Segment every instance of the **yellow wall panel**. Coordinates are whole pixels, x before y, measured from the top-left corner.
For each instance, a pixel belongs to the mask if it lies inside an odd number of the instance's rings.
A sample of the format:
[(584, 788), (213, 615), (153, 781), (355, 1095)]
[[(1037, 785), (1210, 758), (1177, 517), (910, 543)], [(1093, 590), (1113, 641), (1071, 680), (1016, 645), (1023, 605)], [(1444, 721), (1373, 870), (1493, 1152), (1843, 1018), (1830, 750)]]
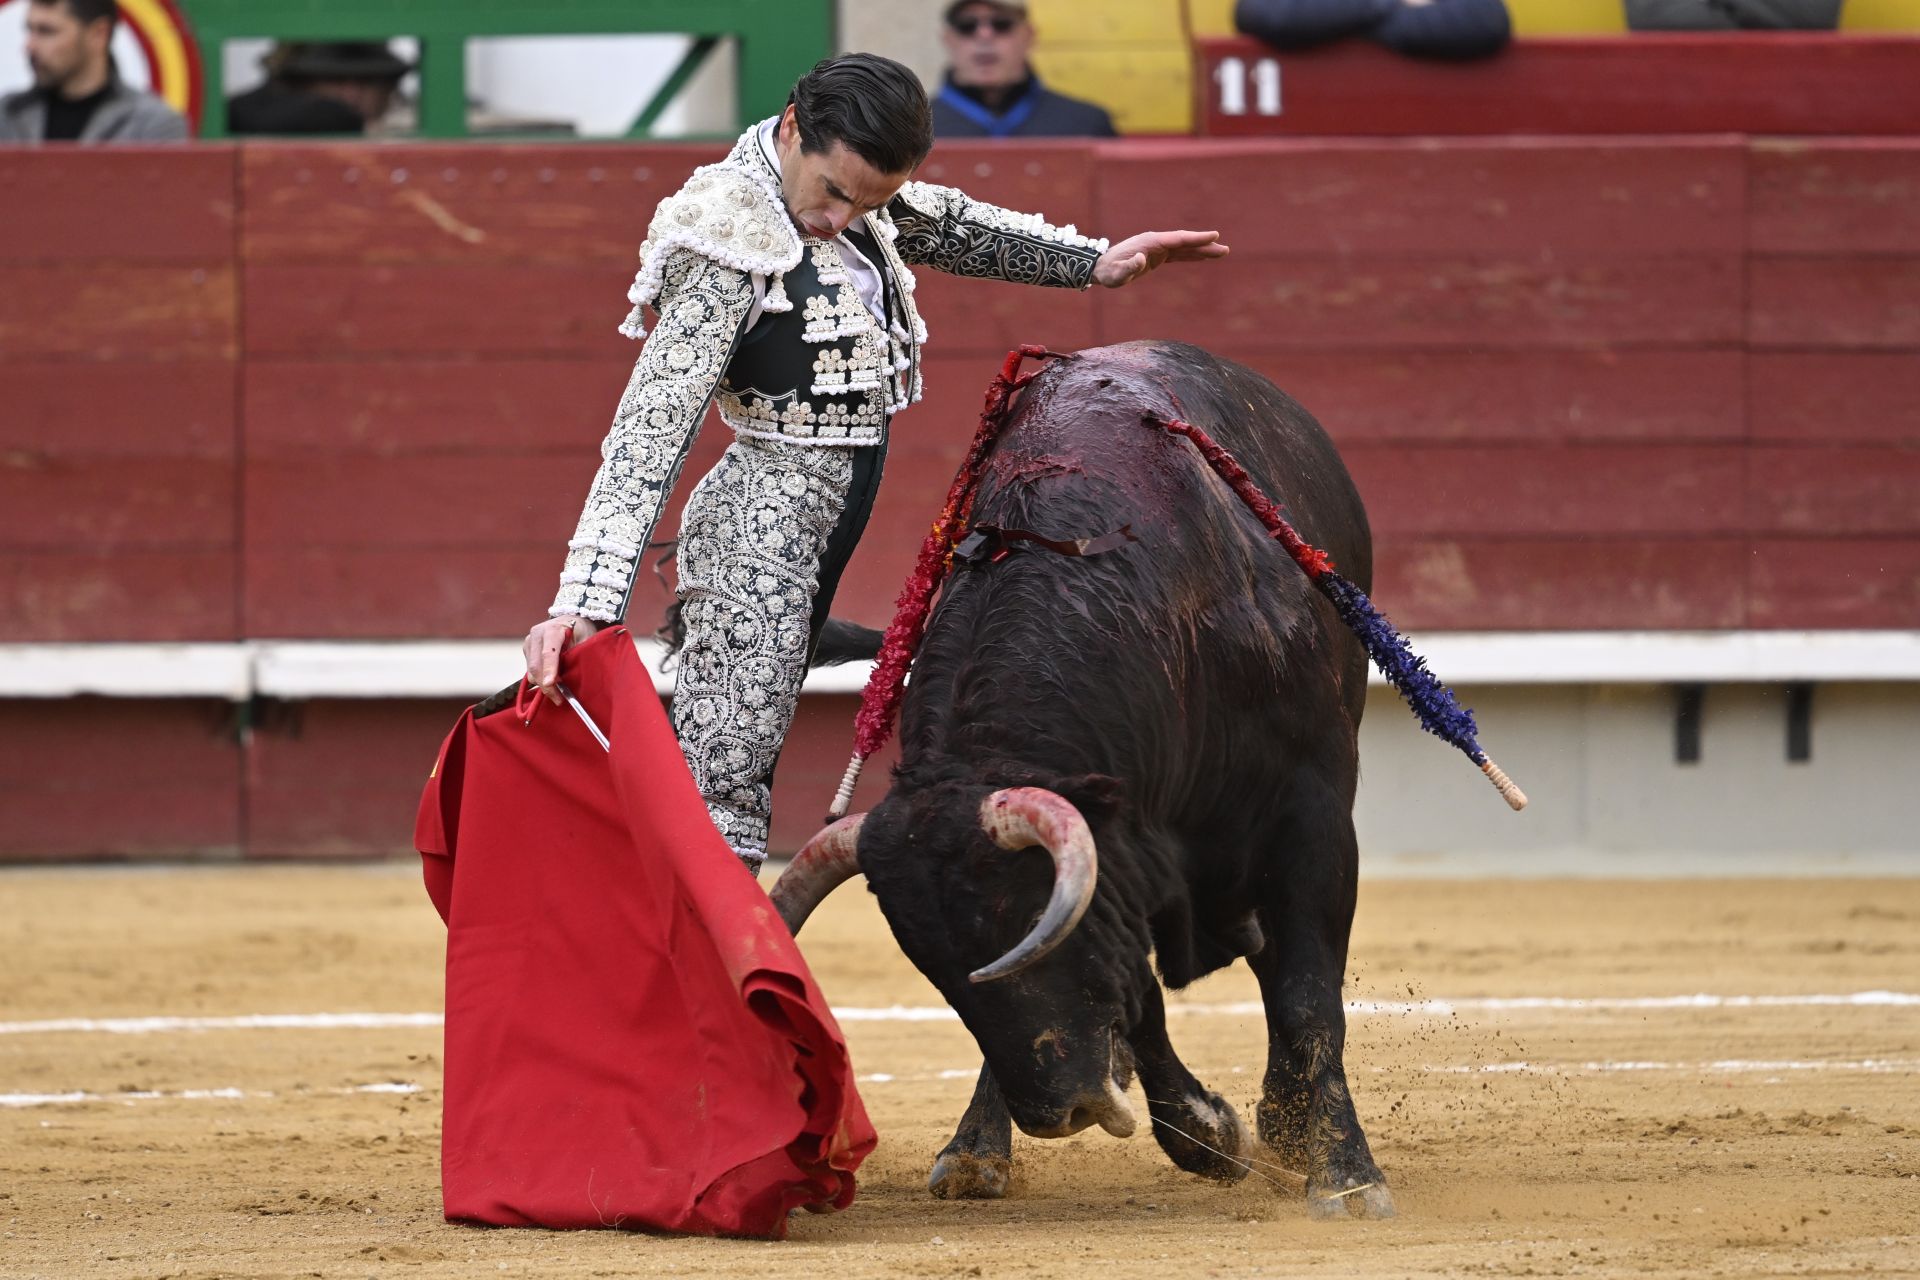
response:
[(1840, 26), (1843, 31), (1920, 31), (1920, 0), (1846, 0), (1841, 13)]
[(1106, 3), (1091, 3), (1087, 0), (1029, 0), (1029, 12), (1041, 46), (1059, 42), (1078, 44), (1104, 43), (1140, 43), (1158, 46), (1181, 43), (1186, 37), (1177, 0), (1110, 0)]
[(1193, 33), (1197, 36), (1230, 36), (1236, 33), (1232, 19), (1236, 0), (1184, 0), (1189, 16)]
[(1506, 0), (1515, 35), (1522, 37), (1619, 33), (1626, 30), (1623, 0)]
[(1035, 46), (1035, 70), (1049, 86), (1065, 94), (1097, 103), (1110, 112), (1118, 129), (1124, 133), (1186, 133), (1193, 129), (1189, 51), (1181, 44), (1170, 47), (1057, 45), (1043, 39)]

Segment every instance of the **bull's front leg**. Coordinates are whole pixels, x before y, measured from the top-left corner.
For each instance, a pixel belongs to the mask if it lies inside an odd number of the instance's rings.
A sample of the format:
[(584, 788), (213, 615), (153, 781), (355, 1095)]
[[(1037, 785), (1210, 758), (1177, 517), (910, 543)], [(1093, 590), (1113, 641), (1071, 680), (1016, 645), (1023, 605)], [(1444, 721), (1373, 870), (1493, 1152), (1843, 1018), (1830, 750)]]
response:
[(1147, 1100), (1156, 1140), (1175, 1165), (1188, 1172), (1225, 1182), (1239, 1181), (1248, 1173), (1255, 1140), (1231, 1104), (1199, 1082), (1177, 1057), (1166, 1032), (1164, 1006), (1159, 988), (1154, 985), (1141, 1021), (1129, 1036), (1138, 1076)]
[(990, 1068), (983, 1064), (972, 1099), (953, 1138), (936, 1158), (929, 1180), (929, 1189), (934, 1196), (945, 1199), (998, 1199), (1007, 1195), (1011, 1172), (1011, 1117)]
[(1356, 862), (1350, 817), (1329, 823), (1344, 839), (1344, 858), (1318, 867), (1326, 879), (1317, 883), (1307, 867), (1295, 874), (1288, 893), (1269, 906), (1265, 949), (1249, 959), (1261, 985), (1269, 1033), (1269, 1060), (1258, 1117), (1260, 1135), (1290, 1167), (1306, 1174), (1309, 1212), (1316, 1217), (1389, 1217), (1395, 1212), (1392, 1196), (1373, 1157), (1355, 1111), (1344, 1070), (1345, 1017), (1341, 993), (1354, 900), (1352, 872)]

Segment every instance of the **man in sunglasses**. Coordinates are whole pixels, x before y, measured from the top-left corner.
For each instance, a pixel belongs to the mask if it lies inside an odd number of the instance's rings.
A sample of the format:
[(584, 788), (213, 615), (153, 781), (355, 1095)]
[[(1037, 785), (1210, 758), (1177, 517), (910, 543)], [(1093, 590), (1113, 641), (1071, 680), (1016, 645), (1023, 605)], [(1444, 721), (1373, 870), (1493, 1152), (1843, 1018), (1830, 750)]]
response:
[(933, 100), (934, 131), (939, 138), (1116, 136), (1117, 132), (1104, 108), (1051, 91), (1034, 75), (1028, 60), (1035, 36), (1025, 0), (956, 0), (946, 8), (942, 39), (950, 62), (941, 89)]

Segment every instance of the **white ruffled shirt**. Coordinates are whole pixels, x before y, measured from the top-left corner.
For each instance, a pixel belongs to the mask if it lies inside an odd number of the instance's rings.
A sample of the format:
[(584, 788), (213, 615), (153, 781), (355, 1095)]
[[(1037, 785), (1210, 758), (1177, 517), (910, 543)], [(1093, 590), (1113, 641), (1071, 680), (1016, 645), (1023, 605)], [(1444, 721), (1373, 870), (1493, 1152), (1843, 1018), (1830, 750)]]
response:
[[(859, 297), (884, 330), (887, 324), (882, 277), (877, 267), (843, 234), (830, 241), (837, 250)], [(763, 153), (776, 174), (783, 171), (774, 138), (779, 116), (764, 120), (758, 128), (758, 138)], [(748, 315), (746, 329), (750, 330), (761, 321), (768, 280), (764, 273), (751, 273), (754, 301)]]

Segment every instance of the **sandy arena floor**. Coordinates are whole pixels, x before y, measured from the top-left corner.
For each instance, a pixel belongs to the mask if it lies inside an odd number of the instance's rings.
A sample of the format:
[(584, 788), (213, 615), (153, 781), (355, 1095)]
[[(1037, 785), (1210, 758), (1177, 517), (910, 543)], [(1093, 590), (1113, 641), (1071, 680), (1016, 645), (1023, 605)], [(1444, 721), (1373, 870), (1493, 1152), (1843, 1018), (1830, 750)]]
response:
[[(1096, 1132), (1049, 1144), (1017, 1137), (1015, 1197), (999, 1203), (939, 1203), (922, 1190), (929, 1162), (964, 1106), (977, 1056), (957, 1022), (845, 1018), (881, 1146), (862, 1171), (860, 1199), (843, 1215), (799, 1218), (786, 1244), (474, 1229), (441, 1221), (437, 1179), (440, 1032), (434, 1017), (349, 1027), (145, 1025), (115, 1032), (89, 1020), (334, 1013), (433, 1014), (438, 1009), (442, 931), (409, 868), (247, 868), (0, 871), (0, 1276), (767, 1276), (1728, 1275), (1920, 1274), (1920, 999), (1920, 881), (1370, 882), (1363, 889), (1348, 997), (1380, 1006), (1352, 1017), (1348, 1065), (1360, 1111), (1402, 1211), (1392, 1222), (1310, 1223), (1284, 1170), (1225, 1189), (1176, 1172), (1143, 1130), (1124, 1143)], [(933, 991), (898, 955), (867, 895), (849, 890), (827, 904), (804, 936), (819, 979), (836, 1006), (856, 1011), (937, 1004)], [(1174, 1037), (1189, 1065), (1250, 1115), (1264, 1052), (1258, 1018), (1221, 1007), (1256, 998), (1251, 976), (1239, 968), (1186, 993)]]

